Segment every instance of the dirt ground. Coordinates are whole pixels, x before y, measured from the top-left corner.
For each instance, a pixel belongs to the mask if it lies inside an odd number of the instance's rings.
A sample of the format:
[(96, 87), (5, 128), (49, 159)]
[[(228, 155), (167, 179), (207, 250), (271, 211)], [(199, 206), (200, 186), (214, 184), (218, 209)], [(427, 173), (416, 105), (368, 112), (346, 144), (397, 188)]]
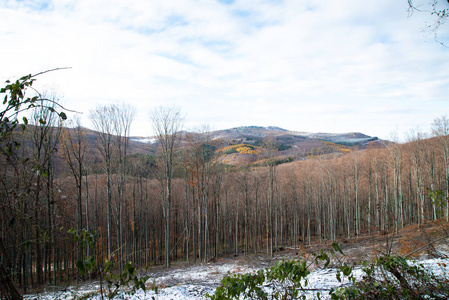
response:
[[(445, 253), (449, 253), (449, 224), (444, 220), (438, 220), (434, 221), (428, 221), (420, 226), (416, 225), (408, 225), (396, 232), (392, 231), (391, 233), (356, 237), (349, 239), (341, 239), (336, 241), (340, 246), (344, 254), (341, 259), (346, 262), (356, 263), (364, 260), (369, 261), (374, 259), (379, 256), (386, 254), (399, 255), (414, 259), (421, 259), (446, 257)], [(310, 246), (303, 247), (301, 250), (306, 259), (313, 252), (317, 253), (320, 249), (329, 250), (332, 248), (331, 243), (317, 243)]]

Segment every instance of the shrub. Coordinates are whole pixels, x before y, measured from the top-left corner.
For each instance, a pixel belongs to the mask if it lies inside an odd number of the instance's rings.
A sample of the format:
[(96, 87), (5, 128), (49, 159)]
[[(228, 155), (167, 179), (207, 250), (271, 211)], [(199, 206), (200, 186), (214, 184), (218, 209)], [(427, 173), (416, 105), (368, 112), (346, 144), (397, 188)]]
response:
[[(349, 285), (331, 289), (329, 295), (331, 299), (449, 299), (449, 286), (447, 278), (440, 278), (426, 270), (423, 266), (410, 261), (400, 256), (383, 255), (371, 262), (362, 261), (362, 278), (354, 276), (354, 267), (344, 264), (339, 267), (336, 274), (337, 280), (341, 283), (349, 281)], [(330, 257), (322, 249), (319, 254), (314, 254), (314, 260), (308, 264), (302, 260), (284, 261), (276, 263), (274, 267), (261, 270), (254, 274), (238, 274), (226, 276), (213, 295), (207, 295), (211, 299), (306, 299), (305, 293), (308, 282), (307, 277), (310, 273), (309, 266), (314, 263), (324, 262), (324, 267), (329, 267)], [(335, 257), (335, 250), (343, 254), (337, 243), (333, 243), (331, 253)], [(271, 287), (272, 291), (269, 293), (264, 289), (264, 285)], [(315, 296), (320, 299), (320, 292)]]
[[(351, 286), (330, 290), (331, 299), (448, 299), (449, 291), (446, 278), (437, 278), (433, 273), (429, 272), (421, 265), (413, 263), (406, 259), (400, 256), (385, 255), (375, 259), (372, 263), (362, 262), (364, 274), (362, 280), (356, 280), (351, 271), (344, 274), (352, 282)], [(341, 283), (340, 272), (337, 276)], [(343, 266), (339, 271), (344, 273)]]
[[(306, 299), (300, 292), (304, 292), (308, 284), (307, 277), (310, 273), (309, 267), (314, 263), (324, 262), (324, 267), (328, 267), (330, 263), (330, 256), (322, 250), (318, 254), (314, 254), (313, 262), (309, 263), (303, 260), (281, 261), (276, 263), (273, 267), (258, 271), (254, 274), (249, 273), (245, 274), (237, 274), (225, 276), (213, 295), (207, 295), (211, 299), (217, 300), (226, 299), (297, 299), (300, 297)], [(337, 243), (333, 243), (333, 249), (329, 252), (335, 257), (335, 250), (342, 253)], [(264, 284), (270, 285), (272, 290), (269, 295), (263, 288)], [(319, 293), (316, 295), (319, 297)]]

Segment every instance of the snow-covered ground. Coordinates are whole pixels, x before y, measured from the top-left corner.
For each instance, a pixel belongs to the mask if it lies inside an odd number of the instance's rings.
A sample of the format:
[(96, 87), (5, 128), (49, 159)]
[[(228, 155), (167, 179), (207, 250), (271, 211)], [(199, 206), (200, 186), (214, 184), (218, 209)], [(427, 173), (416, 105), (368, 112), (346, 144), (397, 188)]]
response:
[[(156, 299), (160, 300), (177, 299), (206, 299), (207, 294), (213, 294), (215, 289), (219, 284), (222, 278), (227, 274), (255, 272), (258, 269), (248, 260), (246, 265), (236, 261), (229, 261), (178, 268), (168, 271), (161, 271), (147, 274), (150, 278), (147, 283), (149, 287), (153, 282), (159, 287), (157, 295), (154, 291), (150, 290), (145, 293), (140, 290), (133, 295), (126, 294), (126, 291), (120, 291), (118, 295), (115, 299)], [(316, 292), (320, 292), (322, 299), (328, 299), (328, 290), (342, 285), (336, 279), (336, 269), (317, 269), (308, 276), (308, 284), (306, 288), (310, 290), (306, 293), (307, 299), (316, 299)], [(25, 295), (24, 299), (77, 299), (84, 296), (88, 299), (102, 299), (98, 293), (99, 289), (98, 283), (92, 283), (78, 286), (72, 286), (60, 291), (46, 292), (39, 294)], [(449, 277), (449, 258), (436, 258), (418, 261), (428, 270), (439, 276)], [(361, 278), (362, 274), (361, 270), (356, 268), (353, 273), (357, 278)], [(266, 284), (265, 288), (268, 293), (271, 288)]]
[[(206, 299), (206, 294), (212, 294), (221, 281), (222, 278), (227, 274), (255, 272), (256, 268), (249, 266), (245, 266), (235, 262), (233, 263), (215, 263), (190, 266), (190, 267), (175, 268), (169, 271), (162, 271), (146, 274), (149, 278), (147, 282), (147, 286), (151, 286), (153, 282), (159, 287), (157, 295), (154, 291), (149, 290), (145, 293), (141, 290), (137, 291), (134, 295), (128, 295), (125, 291), (121, 291), (115, 299), (154, 299), (162, 300), (169, 299)], [(93, 295), (100, 290), (99, 282), (95, 282), (90, 284), (84, 284), (77, 286), (71, 286), (59, 291), (46, 292), (38, 294), (25, 295), (23, 299), (76, 299), (86, 295), (90, 295), (88, 299), (101, 299), (101, 295)]]

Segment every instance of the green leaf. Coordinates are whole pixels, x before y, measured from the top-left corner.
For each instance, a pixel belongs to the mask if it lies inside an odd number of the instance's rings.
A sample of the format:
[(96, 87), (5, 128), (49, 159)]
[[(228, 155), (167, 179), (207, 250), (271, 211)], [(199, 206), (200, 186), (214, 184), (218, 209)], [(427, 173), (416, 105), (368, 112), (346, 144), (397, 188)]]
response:
[(110, 273), (110, 272), (112, 269), (113, 265), (111, 261), (107, 260), (105, 266), (105, 271), (106, 273)]
[(30, 74), (23, 76), (19, 79), (22, 81), (25, 81), (31, 78), (32, 75)]
[(343, 256), (344, 254), (340, 247), (338, 243), (334, 242), (333, 241), (332, 246), (334, 250), (340, 252)]
[(82, 275), (85, 275), (86, 274), (86, 270), (84, 264), (81, 260), (77, 260), (79, 261), (76, 261), (76, 266), (79, 271)]
[(135, 269), (133, 265), (132, 266), (131, 262), (127, 262), (125, 267), (128, 273), (132, 275), (134, 274)]
[(352, 272), (352, 267), (345, 264), (346, 265), (341, 266), (340, 268), (344, 275), (345, 276), (349, 276)]

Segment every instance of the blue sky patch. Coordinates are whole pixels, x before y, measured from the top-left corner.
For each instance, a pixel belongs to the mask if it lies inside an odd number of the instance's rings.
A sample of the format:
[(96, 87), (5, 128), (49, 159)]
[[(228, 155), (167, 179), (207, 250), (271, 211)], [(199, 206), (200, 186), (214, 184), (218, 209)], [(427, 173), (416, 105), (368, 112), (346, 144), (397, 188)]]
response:
[(173, 26), (184, 26), (188, 25), (188, 21), (185, 20), (182, 16), (176, 15), (171, 15), (166, 18), (166, 23), (169, 25), (166, 27)]
[(15, 1), (23, 4), (34, 10), (41, 11), (49, 10), (53, 8), (52, 1), (50, 0), (32, 1), (28, 0), (17, 0)]
[(217, 0), (218, 2), (223, 4), (230, 5), (236, 2), (234, 1), (236, 0)]
[(233, 10), (232, 14), (234, 14), (232, 15), (238, 17), (242, 18), (246, 18), (251, 16), (251, 13), (249, 11), (245, 10), (239, 10), (235, 9), (237, 10)]

